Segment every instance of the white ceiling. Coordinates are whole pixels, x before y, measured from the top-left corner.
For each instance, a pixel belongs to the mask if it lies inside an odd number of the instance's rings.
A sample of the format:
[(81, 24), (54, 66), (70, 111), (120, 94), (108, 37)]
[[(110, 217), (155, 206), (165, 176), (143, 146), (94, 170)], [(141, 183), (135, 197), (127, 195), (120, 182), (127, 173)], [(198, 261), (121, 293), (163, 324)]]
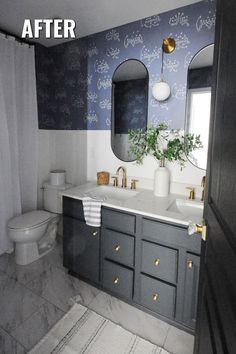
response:
[[(198, 2), (200, 0), (0, 0), (0, 29), (1, 29), (21, 37), (21, 35), (24, 19), (28, 18), (32, 20), (37, 19), (59, 18), (66, 19), (72, 19), (76, 21), (77, 25), (76, 32), (77, 38), (82, 37), (108, 29), (163, 12), (176, 8)], [(66, 40), (58, 39), (49, 39), (41, 38), (38, 40), (42, 45), (50, 46), (61, 43)]]

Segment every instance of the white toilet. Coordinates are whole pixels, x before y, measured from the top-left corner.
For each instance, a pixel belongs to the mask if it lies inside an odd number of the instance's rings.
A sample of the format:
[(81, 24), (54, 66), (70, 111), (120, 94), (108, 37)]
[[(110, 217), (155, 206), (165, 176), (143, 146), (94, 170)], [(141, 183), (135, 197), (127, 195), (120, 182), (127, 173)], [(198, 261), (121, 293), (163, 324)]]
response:
[(9, 220), (8, 225), (8, 236), (15, 244), (15, 258), (16, 264), (25, 265), (30, 263), (40, 258), (53, 249), (55, 243), (58, 225), (62, 211), (62, 199), (60, 195), (60, 191), (73, 187), (71, 184), (57, 185), (52, 185), (46, 182), (43, 186), (43, 190), (44, 210), (34, 210), (15, 217)]

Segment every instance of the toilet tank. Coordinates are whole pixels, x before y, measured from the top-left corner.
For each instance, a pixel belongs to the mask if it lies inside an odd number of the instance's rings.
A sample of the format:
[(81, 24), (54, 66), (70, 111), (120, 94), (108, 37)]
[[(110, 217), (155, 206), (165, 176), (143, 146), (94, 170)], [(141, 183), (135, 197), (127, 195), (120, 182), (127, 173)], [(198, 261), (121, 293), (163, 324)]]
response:
[(72, 187), (72, 184), (56, 185), (52, 185), (49, 183), (44, 183), (43, 186), (43, 209), (53, 213), (61, 214), (62, 212), (62, 198), (60, 194), (60, 192), (67, 189)]

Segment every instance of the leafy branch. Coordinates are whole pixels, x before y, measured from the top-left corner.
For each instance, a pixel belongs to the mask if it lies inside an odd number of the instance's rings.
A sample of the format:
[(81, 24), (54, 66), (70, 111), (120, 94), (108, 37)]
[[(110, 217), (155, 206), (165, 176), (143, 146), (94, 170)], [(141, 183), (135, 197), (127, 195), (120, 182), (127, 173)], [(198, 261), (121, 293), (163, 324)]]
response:
[(128, 135), (130, 144), (130, 148), (129, 153), (136, 158), (136, 164), (142, 164), (145, 156), (152, 155), (156, 160), (161, 161), (162, 165), (164, 165), (165, 160), (170, 162), (177, 161), (181, 167), (185, 167), (186, 158), (191, 152), (195, 150), (203, 147), (202, 143), (200, 139), (200, 135), (195, 135), (190, 133), (184, 134), (186, 135), (181, 134), (180, 130), (168, 130), (168, 125), (164, 123), (160, 123), (157, 127), (148, 127), (145, 131), (141, 129), (133, 130), (129, 130)]

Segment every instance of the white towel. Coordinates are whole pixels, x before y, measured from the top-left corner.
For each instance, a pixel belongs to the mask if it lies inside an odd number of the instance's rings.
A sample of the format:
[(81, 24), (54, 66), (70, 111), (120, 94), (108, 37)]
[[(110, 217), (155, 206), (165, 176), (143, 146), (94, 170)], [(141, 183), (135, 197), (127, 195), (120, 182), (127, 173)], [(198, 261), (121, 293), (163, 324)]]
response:
[(85, 219), (87, 225), (95, 227), (100, 227), (101, 225), (101, 212), (102, 200), (92, 199), (94, 198), (89, 197), (85, 197), (82, 199), (84, 215)]

